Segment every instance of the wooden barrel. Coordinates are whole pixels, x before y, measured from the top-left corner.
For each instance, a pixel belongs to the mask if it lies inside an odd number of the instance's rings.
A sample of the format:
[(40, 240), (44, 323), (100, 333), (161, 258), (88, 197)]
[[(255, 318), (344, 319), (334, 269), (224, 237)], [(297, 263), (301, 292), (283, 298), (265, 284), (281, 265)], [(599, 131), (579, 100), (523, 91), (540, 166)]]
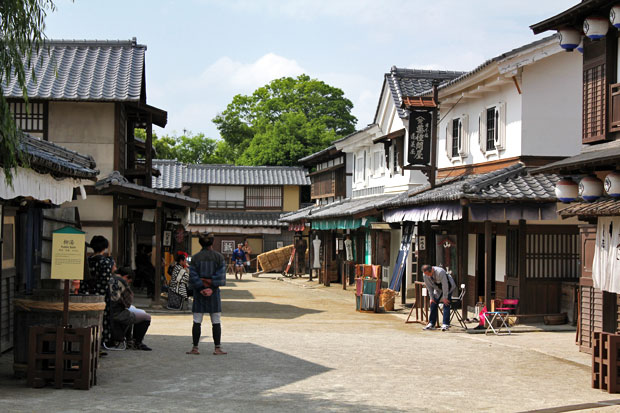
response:
[[(22, 378), (26, 376), (28, 359), (28, 346), (29, 330), (31, 326), (59, 327), (62, 323), (63, 295), (63, 290), (35, 290), (32, 295), (16, 295), (13, 301), (14, 311), (14, 346), (13, 350), (14, 356), (14, 373), (16, 377)], [(105, 307), (105, 301), (103, 296), (93, 295), (70, 295), (69, 304), (69, 315), (68, 324), (75, 328), (98, 325), (101, 332), (103, 320), (103, 311)]]

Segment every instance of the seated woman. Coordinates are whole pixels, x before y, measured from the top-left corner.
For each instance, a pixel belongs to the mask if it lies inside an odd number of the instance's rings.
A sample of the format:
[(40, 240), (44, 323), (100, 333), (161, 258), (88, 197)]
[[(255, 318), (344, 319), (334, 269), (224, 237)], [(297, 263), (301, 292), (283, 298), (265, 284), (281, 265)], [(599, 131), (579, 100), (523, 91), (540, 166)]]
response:
[(236, 280), (239, 273), (239, 280), (244, 272), (244, 266), (246, 259), (246, 254), (243, 248), (243, 244), (238, 242), (237, 249), (233, 250), (232, 259), (235, 270), (235, 276)]
[(150, 325), (151, 320), (151, 316), (144, 311), (133, 306), (133, 301), (134, 295), (130, 287), (133, 276), (131, 269), (127, 267), (117, 269), (117, 273), (112, 276), (109, 283), (110, 307), (111, 329), (111, 341), (103, 346), (109, 350), (123, 350), (126, 348), (147, 351), (151, 351), (150, 347), (142, 342)]
[(179, 251), (176, 256), (176, 262), (170, 272), (171, 278), (168, 293), (168, 308), (170, 309), (181, 310), (185, 301), (188, 297), (188, 290), (189, 272), (187, 268), (187, 253)]

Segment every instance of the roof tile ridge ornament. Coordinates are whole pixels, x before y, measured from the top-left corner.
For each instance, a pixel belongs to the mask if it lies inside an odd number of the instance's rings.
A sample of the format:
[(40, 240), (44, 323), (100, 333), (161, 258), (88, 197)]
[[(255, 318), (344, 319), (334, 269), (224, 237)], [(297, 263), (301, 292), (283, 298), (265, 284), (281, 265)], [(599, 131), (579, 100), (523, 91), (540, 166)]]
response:
[(505, 168), (487, 173), (473, 179), (472, 182), (464, 183), (461, 188), (463, 192), (469, 194), (478, 192), (484, 188), (491, 186), (499, 182), (507, 179), (527, 172), (525, 165), (521, 162), (518, 162)]

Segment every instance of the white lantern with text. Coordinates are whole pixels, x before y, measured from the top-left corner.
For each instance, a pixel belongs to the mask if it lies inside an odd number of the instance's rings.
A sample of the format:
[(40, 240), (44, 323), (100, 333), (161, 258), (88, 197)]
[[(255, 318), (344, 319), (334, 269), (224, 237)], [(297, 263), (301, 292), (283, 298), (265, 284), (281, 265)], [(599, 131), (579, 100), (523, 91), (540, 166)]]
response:
[(567, 203), (575, 201), (579, 195), (579, 185), (570, 178), (564, 178), (559, 180), (556, 184), (555, 189), (555, 194), (557, 199), (563, 203)]
[(558, 31), (559, 35), (559, 39), (560, 45), (564, 50), (569, 51), (573, 51), (578, 46), (581, 41), (581, 37), (582, 37), (580, 32), (574, 29), (567, 28), (565, 29), (561, 29)]
[(606, 18), (596, 16), (592, 16), (585, 19), (583, 25), (583, 31), (586, 36), (592, 40), (596, 40), (604, 38), (608, 30), (609, 24), (609, 20)]
[(595, 201), (603, 195), (603, 184), (600, 179), (595, 176), (585, 176), (579, 183), (579, 196), (586, 201), (591, 202)]
[(614, 27), (620, 29), (620, 5), (614, 5), (610, 10), (609, 20)]
[(604, 188), (606, 193), (610, 196), (616, 198), (620, 198), (620, 172), (615, 171), (608, 174), (605, 179), (604, 184)]

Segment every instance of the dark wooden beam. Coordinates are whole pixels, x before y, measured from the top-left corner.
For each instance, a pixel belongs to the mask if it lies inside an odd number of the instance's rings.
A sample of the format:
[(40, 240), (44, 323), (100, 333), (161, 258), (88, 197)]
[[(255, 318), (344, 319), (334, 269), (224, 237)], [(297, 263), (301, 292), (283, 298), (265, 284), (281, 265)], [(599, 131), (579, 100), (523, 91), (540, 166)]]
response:
[(82, 220), (81, 222), (81, 226), (84, 227), (113, 227), (114, 225), (114, 221), (96, 220)]
[(113, 230), (112, 241), (113, 239), (112, 255), (118, 263), (118, 254), (119, 248), (118, 244), (119, 230), (119, 225), (121, 225), (119, 218), (118, 209), (117, 197), (115, 194), (113, 197), (113, 217), (112, 219), (114, 224), (112, 228)]
[(492, 277), (492, 222), (488, 220), (484, 222), (485, 260), (485, 266), (484, 264), (485, 272), (485, 302), (488, 311), (491, 311), (491, 299)]
[(161, 291), (162, 261), (162, 248), (163, 209), (163, 205), (161, 201), (157, 201), (155, 215), (155, 277), (153, 302), (154, 306), (159, 307), (161, 299), (160, 295)]
[[(432, 112), (432, 120), (433, 118), (431, 133), (431, 157), (430, 161), (429, 182), (431, 188), (435, 188), (435, 184), (437, 169), (437, 145), (439, 121), (438, 117), (439, 111), (437, 107), (435, 107)], [(434, 102), (438, 102), (438, 83), (434, 82), (433, 87), (433, 98)]]
[(518, 226), (518, 295), (517, 297), (523, 302), (524, 295), (526, 287), (526, 232), (527, 234), (526, 220), (520, 219)]
[(145, 179), (144, 186), (151, 188), (152, 186), (152, 115), (149, 114), (147, 123), (146, 128), (145, 156)]

